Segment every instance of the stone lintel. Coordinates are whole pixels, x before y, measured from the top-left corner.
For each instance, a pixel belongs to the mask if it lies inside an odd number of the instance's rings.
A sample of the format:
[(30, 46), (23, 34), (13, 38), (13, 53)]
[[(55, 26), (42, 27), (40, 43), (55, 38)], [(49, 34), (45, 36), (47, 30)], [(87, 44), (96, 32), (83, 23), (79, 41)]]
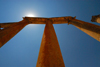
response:
[(46, 24), (47, 21), (52, 21), (54, 25), (55, 24), (59, 24), (68, 23), (68, 19), (69, 20), (75, 19), (73, 17), (69, 16), (67, 17), (58, 17), (48, 18), (36, 17), (24, 17), (23, 20), (27, 20), (29, 23), (30, 24)]

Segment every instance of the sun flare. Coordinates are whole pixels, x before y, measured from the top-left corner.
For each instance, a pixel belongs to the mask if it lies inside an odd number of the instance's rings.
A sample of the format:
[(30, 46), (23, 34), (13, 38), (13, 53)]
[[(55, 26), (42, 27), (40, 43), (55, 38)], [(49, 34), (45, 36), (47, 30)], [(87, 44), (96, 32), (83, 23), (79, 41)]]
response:
[(36, 16), (32, 14), (28, 14), (25, 16), (30, 17), (34, 17)]

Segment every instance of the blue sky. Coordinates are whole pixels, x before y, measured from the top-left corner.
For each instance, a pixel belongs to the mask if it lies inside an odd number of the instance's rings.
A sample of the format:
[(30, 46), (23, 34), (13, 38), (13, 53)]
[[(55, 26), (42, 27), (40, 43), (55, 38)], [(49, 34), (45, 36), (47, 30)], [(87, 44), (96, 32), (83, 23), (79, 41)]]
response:
[[(23, 18), (21, 17), (25, 17), (28, 13), (31, 13), (35, 15), (35, 17), (57, 17), (68, 16), (72, 16), (72, 17), (76, 16), (76, 20), (77, 19), (91, 23), (92, 23), (91, 20), (92, 15), (96, 15), (100, 14), (100, 1), (98, 0), (0, 0), (0, 23), (13, 22), (18, 22), (22, 20)], [(55, 30), (59, 43), (64, 61), (66, 67), (100, 67), (100, 42), (91, 37), (75, 27), (76, 26), (65, 24), (55, 24), (54, 26)], [(2, 47), (0, 49), (0, 67), (35, 67), (37, 62), (38, 55), (44, 29), (45, 25), (35, 24), (30, 24), (32, 25), (28, 25), (24, 28), (16, 35)], [(100, 26), (100, 24), (94, 23), (95, 24)]]

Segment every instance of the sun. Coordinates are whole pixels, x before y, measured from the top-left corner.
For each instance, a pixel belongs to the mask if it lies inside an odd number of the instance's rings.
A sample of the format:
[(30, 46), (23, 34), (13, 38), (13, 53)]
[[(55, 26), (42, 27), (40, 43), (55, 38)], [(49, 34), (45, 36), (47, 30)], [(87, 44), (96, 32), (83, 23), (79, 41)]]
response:
[(35, 17), (35, 15), (31, 14), (27, 14), (26, 17)]

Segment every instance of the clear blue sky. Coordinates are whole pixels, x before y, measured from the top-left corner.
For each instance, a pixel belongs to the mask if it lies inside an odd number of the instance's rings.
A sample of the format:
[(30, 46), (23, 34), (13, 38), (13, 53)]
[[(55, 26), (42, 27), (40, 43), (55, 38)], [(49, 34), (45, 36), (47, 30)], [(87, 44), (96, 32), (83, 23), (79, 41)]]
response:
[[(37, 17), (57, 17), (68, 16), (72, 16), (72, 17), (76, 16), (76, 20), (77, 19), (91, 23), (91, 19), (92, 15), (96, 15), (100, 14), (100, 0), (0, 0), (0, 23), (13, 22), (18, 22), (22, 20), (22, 16), (23, 17), (28, 13), (32, 13)], [(64, 24), (55, 24), (54, 26), (57, 36), (61, 50), (64, 61), (66, 67), (100, 67), (100, 42), (99, 42), (93, 38), (83, 32), (72, 25)], [(43, 33), (45, 25), (38, 25), (34, 24), (32, 25), (28, 25), (23, 29), (15, 36), (9, 41), (1, 48), (0, 49), (0, 67), (35, 67), (36, 65), (39, 52), (39, 50)], [(96, 24), (100, 26), (100, 24), (94, 23)]]

